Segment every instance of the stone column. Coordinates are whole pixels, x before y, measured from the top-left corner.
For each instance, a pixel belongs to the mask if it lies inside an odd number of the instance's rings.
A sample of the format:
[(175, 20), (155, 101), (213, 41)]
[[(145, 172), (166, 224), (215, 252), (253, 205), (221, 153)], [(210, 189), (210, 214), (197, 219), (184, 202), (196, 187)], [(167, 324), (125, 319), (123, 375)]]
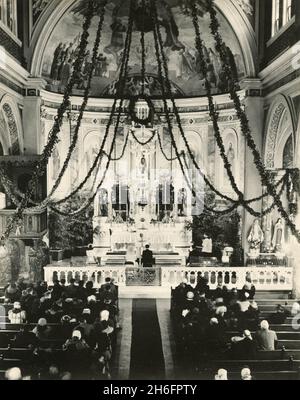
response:
[[(262, 250), (265, 254), (271, 250), (272, 232), (272, 212), (263, 217), (262, 220), (262, 229), (264, 233), (264, 241), (262, 246)], [(264, 210), (270, 207), (272, 203), (272, 199), (269, 195), (265, 197), (264, 198), (262, 202), (262, 209)], [(263, 190), (263, 194), (265, 194), (267, 190), (264, 186)]]
[(41, 142), (42, 137), (41, 132), (42, 128), (41, 123), (41, 106), (42, 102), (40, 94), (40, 90), (44, 87), (45, 83), (42, 79), (34, 78), (29, 78), (29, 82), (26, 91), (26, 95), (24, 98), (23, 121), (24, 141), (25, 154), (40, 154), (45, 144)]
[[(259, 89), (260, 82), (256, 80), (250, 80), (245, 83), (247, 83), (246, 96), (244, 101), (245, 109), (249, 122), (252, 135), (257, 148), (263, 159), (263, 152), (262, 154), (263, 144), (264, 114), (263, 103), (263, 98), (261, 97), (261, 92)], [(249, 147), (246, 144), (245, 149), (245, 164), (244, 187), (244, 194), (246, 199), (257, 197), (262, 195), (261, 179), (254, 163), (253, 155)], [(246, 256), (249, 250), (249, 245), (247, 238), (251, 227), (255, 218), (246, 211), (244, 211), (243, 220), (242, 243), (244, 250)], [(261, 202), (252, 203), (251, 205), (254, 210), (260, 212), (261, 210)]]

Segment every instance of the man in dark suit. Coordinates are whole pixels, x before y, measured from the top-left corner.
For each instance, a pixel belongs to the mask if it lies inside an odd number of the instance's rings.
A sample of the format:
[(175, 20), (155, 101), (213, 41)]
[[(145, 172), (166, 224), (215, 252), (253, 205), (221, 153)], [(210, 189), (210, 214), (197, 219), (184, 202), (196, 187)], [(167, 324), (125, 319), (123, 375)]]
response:
[(198, 260), (202, 255), (202, 250), (200, 246), (193, 245), (192, 248), (192, 249), (189, 253), (188, 259), (188, 263), (197, 262)]
[(154, 264), (153, 253), (150, 249), (150, 246), (148, 245), (146, 245), (142, 255), (142, 266), (146, 268), (151, 268), (153, 265)]

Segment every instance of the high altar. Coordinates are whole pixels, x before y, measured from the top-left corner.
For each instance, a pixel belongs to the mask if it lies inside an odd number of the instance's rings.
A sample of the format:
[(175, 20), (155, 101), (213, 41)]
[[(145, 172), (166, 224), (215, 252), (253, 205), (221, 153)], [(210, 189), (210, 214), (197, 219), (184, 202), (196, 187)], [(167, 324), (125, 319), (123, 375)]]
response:
[[(174, 168), (173, 162), (168, 160), (160, 155), (158, 130), (131, 126), (125, 134), (129, 134), (128, 149), (121, 161), (117, 161), (112, 164), (107, 177), (95, 200), (93, 221), (94, 233), (93, 249), (89, 256), (100, 261), (102, 266), (110, 262), (116, 262), (119, 256), (127, 262), (135, 262), (141, 258), (141, 252), (146, 244), (150, 245), (156, 256), (156, 261), (162, 260), (167, 263), (183, 264), (190, 248), (192, 240), (192, 233), (186, 229), (186, 223), (190, 220), (199, 200), (194, 200), (181, 172)], [(122, 143), (120, 140), (114, 153), (118, 155), (122, 150)], [(153, 135), (154, 139), (147, 143)], [(197, 186), (201, 188), (199, 181)]]

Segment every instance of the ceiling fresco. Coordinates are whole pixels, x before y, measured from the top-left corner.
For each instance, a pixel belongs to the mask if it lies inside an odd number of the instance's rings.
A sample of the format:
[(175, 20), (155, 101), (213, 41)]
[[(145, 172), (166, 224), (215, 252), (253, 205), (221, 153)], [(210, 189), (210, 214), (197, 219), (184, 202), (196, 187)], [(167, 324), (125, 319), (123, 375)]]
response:
[[(191, 18), (183, 13), (178, 0), (158, 0), (158, 13), (164, 45), (164, 49), (167, 59), (173, 94), (178, 97), (189, 97), (205, 95), (203, 76), (199, 71), (199, 62), (195, 48), (195, 35)], [(47, 89), (54, 92), (63, 92), (72, 72), (72, 67), (78, 53), (81, 32), (85, 9), (87, 2), (79, 1), (57, 24), (49, 39), (44, 52), (42, 67), (42, 75), (47, 82)], [(108, 97), (113, 95), (119, 74), (125, 39), (128, 20), (128, 0), (113, 0), (108, 3), (99, 54), (92, 81), (91, 96), (96, 97)], [(200, 20), (200, 25), (205, 46), (205, 56), (208, 64), (209, 78), (214, 94), (226, 93), (228, 84), (222, 72), (220, 60), (214, 46), (214, 41), (209, 32), (209, 17), (205, 14)], [(141, 52), (139, 18), (137, 18), (134, 27), (129, 64), (129, 71), (126, 88), (127, 94), (138, 94), (141, 87)], [(150, 20), (146, 19), (143, 25), (146, 31), (145, 36), (146, 68), (146, 93), (155, 96), (160, 94), (160, 87), (157, 77), (158, 71)], [(219, 13), (222, 37), (233, 53), (237, 66), (238, 74), (241, 79), (245, 76), (245, 68), (241, 48), (234, 32), (224, 16)], [(94, 18), (92, 22), (91, 34), (81, 75), (75, 86), (74, 94), (81, 95), (86, 85), (88, 73), (91, 66), (92, 50), (97, 27), (98, 19)]]

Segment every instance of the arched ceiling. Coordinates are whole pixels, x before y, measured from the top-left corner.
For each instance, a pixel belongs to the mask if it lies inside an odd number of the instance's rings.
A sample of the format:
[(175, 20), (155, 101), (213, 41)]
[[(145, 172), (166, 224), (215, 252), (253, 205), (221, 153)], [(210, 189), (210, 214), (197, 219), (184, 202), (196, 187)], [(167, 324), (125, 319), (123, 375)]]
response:
[[(191, 97), (205, 95), (204, 83), (199, 70), (195, 48), (195, 35), (190, 16), (183, 15), (179, 0), (159, 0), (159, 13), (165, 52), (167, 57), (170, 77), (172, 81), (174, 94), (179, 97)], [(47, 82), (47, 90), (62, 93), (70, 71), (70, 66), (74, 61), (78, 47), (83, 19), (83, 11), (87, 0), (78, 0), (62, 16), (50, 34), (42, 51), (41, 69), (40, 74)], [(118, 77), (121, 56), (124, 44), (128, 17), (128, 0), (111, 0), (108, 4), (104, 24), (99, 57), (92, 83), (91, 97), (104, 97), (113, 95), (114, 83)], [(209, 64), (210, 78), (214, 94), (226, 93), (227, 89), (227, 82), (222, 73), (220, 63), (209, 28), (209, 17), (205, 15), (199, 20), (206, 51), (206, 56)], [(129, 77), (127, 87), (128, 93), (137, 95), (140, 85), (141, 54), (140, 35), (137, 25), (135, 27), (132, 42), (129, 66)], [(234, 54), (240, 79), (247, 75), (244, 54), (236, 34), (227, 20), (222, 13), (218, 12), (222, 36)], [(145, 36), (146, 44), (147, 88), (151, 95), (159, 95), (160, 91), (157, 79), (157, 64), (153, 42), (153, 34), (149, 31)], [(74, 90), (74, 94), (81, 95), (85, 86), (85, 78), (90, 65), (92, 49), (96, 31), (97, 21), (94, 17), (90, 36), (84, 71), (81, 81)]]

